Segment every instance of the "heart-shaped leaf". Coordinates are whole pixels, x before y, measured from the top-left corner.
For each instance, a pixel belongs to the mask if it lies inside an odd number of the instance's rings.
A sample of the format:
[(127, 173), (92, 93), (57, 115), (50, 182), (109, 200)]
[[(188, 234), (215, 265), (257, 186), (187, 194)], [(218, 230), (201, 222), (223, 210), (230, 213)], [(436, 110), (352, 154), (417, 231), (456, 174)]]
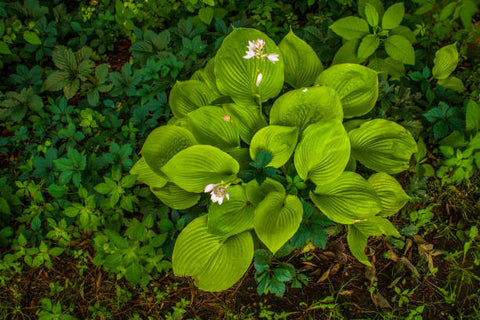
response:
[(301, 134), (308, 125), (322, 121), (339, 120), (343, 120), (343, 110), (339, 95), (334, 89), (323, 86), (321, 87), (312, 87), (294, 90), (288, 92), (279, 97), (274, 103), (270, 112), (270, 124), (288, 126), (294, 126), (299, 128)]
[(338, 223), (347, 224), (352, 224), (359, 220), (373, 216), (380, 212), (382, 208), (380, 200), (372, 185), (357, 173), (345, 171), (341, 176), (334, 181), (328, 184), (319, 186), (312, 192), (310, 192), (310, 197), (317, 206), (329, 219)]
[(250, 154), (252, 159), (256, 160), (258, 152), (262, 151), (272, 153), (272, 161), (267, 165), (277, 168), (285, 164), (291, 156), (295, 148), (298, 138), (298, 128), (294, 127), (279, 126), (275, 125), (270, 125), (259, 130), (252, 139), (250, 147)]
[(229, 155), (221, 150), (215, 147), (207, 145), (195, 145), (183, 150), (178, 153), (166, 163), (162, 170), (170, 180), (186, 191), (197, 193), (203, 192), (205, 187), (209, 184), (219, 183), (223, 181), (228, 183), (236, 179), (236, 176), (239, 170), (239, 165), (237, 161)]
[(161, 176), (165, 176), (161, 169), (175, 154), (184, 149), (197, 143), (192, 133), (183, 127), (175, 126), (161, 126), (152, 131), (148, 136), (142, 148), (141, 153), (145, 161), (152, 171)]
[(183, 210), (191, 207), (198, 203), (200, 199), (200, 194), (189, 192), (179, 187), (175, 183), (168, 182), (165, 186), (161, 188), (151, 187), (151, 191), (166, 205), (171, 208), (178, 210)]
[(294, 163), (299, 176), (304, 180), (310, 179), (316, 184), (323, 184), (331, 182), (339, 176), (344, 170), (350, 158), (350, 144), (348, 136), (341, 122), (337, 120), (329, 122), (321, 122), (308, 126), (304, 132), (301, 140), (294, 154)]
[(223, 237), (209, 233), (207, 225), (207, 216), (201, 216), (193, 221), (185, 227), (177, 238), (172, 258), (173, 271), (176, 276), (191, 276), (200, 290), (215, 292), (225, 290), (229, 288), (239, 280), (247, 270), (253, 258), (254, 250), (252, 235), (247, 231), (228, 238)]
[(406, 170), (409, 166), (410, 156), (417, 151), (417, 145), (410, 132), (397, 123), (382, 119), (375, 119), (364, 123), (358, 128), (354, 129), (349, 132), (353, 157), (367, 167), (378, 172), (384, 172), (392, 174)]
[(231, 148), (239, 146), (240, 142), (239, 134), (236, 128), (231, 121), (231, 117), (226, 114), (222, 108), (210, 106), (202, 107), (190, 112), (187, 116), (188, 120), (187, 125), (190, 130), (200, 144), (206, 144), (215, 146), (222, 149)]
[(345, 63), (334, 65), (322, 72), (314, 83), (324, 85), (334, 89), (338, 92), (343, 106), (345, 118), (350, 118), (360, 116), (369, 112), (375, 105), (378, 95), (378, 79), (377, 72), (361, 65)]
[(186, 116), (190, 112), (200, 107), (208, 105), (217, 98), (214, 91), (213, 91), (203, 82), (196, 80), (189, 80), (185, 81), (177, 81), (170, 92), (169, 98), (169, 102), (173, 115), (180, 118)]
[(253, 228), (254, 224), (254, 219), (255, 207), (247, 200), (245, 190), (243, 186), (236, 185), (229, 188), (227, 192), (228, 192), (230, 199), (226, 201), (224, 201), (222, 205), (215, 203), (210, 204), (208, 215), (208, 231), (213, 234), (228, 237)]
[(130, 171), (131, 174), (137, 175), (137, 181), (144, 183), (152, 187), (161, 188), (167, 184), (167, 179), (163, 176), (157, 174), (146, 164), (145, 158), (141, 157), (135, 164)]
[(405, 192), (400, 184), (396, 179), (389, 175), (385, 173), (376, 173), (369, 177), (368, 181), (374, 188), (381, 201), (382, 206), (382, 210), (379, 215), (384, 217), (392, 215), (396, 213), (407, 203), (410, 198)]
[(299, 227), (303, 216), (303, 206), (301, 202), (296, 196), (290, 195), (286, 197), (281, 192), (270, 192), (257, 207), (255, 211), (254, 226), (255, 231), (259, 238), (269, 249), (274, 254), (295, 234)]
[(225, 104), (222, 105), (227, 115), (231, 116), (231, 122), (237, 129), (239, 133), (241, 138), (245, 143), (250, 144), (252, 138), (256, 132), (267, 125), (267, 123), (259, 107), (254, 105), (250, 106), (240, 106), (233, 103)]
[(313, 85), (314, 81), (323, 69), (322, 64), (316, 53), (311, 46), (294, 34), (292, 30), (282, 39), (279, 45), (284, 60), (285, 74), (285, 81), (293, 87), (298, 88), (305, 87)]

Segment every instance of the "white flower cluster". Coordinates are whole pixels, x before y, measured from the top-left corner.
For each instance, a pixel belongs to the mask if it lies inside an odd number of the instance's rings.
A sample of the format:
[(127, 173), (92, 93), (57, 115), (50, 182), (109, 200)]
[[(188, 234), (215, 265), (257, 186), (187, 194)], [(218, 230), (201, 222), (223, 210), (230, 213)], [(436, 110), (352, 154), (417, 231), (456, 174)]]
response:
[(249, 45), (247, 46), (248, 50), (245, 56), (242, 57), (245, 59), (250, 59), (255, 57), (262, 60), (266, 57), (269, 60), (273, 63), (280, 60), (278, 59), (279, 55), (276, 53), (267, 54), (263, 53), (265, 45), (265, 41), (262, 39), (258, 39), (254, 41), (249, 41)]
[(205, 193), (210, 193), (212, 202), (216, 203), (217, 201), (220, 206), (222, 204), (225, 197), (229, 200), (229, 196), (227, 192), (228, 186), (230, 185), (226, 185), (222, 180), (222, 182), (215, 184), (210, 184), (205, 187), (204, 190)]

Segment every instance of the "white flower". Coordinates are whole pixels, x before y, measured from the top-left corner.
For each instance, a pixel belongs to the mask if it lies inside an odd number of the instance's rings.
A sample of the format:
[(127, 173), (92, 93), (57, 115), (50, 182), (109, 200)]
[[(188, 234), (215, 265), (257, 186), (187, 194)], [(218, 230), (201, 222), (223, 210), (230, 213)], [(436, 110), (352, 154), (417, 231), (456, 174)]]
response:
[(276, 63), (274, 62), (279, 61), (279, 55), (275, 53), (271, 53), (273, 54), (268, 54), (267, 57), (272, 63)]
[(247, 46), (248, 50), (245, 56), (242, 57), (245, 59), (250, 59), (255, 57), (262, 60), (262, 62), (265, 57), (267, 58), (273, 63), (280, 60), (278, 59), (279, 55), (276, 53), (267, 54), (263, 53), (265, 45), (265, 41), (262, 39), (258, 39), (254, 41), (248, 41), (249, 45)]
[(263, 76), (261, 72), (260, 71), (257, 77), (256, 84), (256, 85), (258, 88), (262, 80)]
[(210, 192), (212, 202), (216, 203), (216, 202), (220, 205), (222, 204), (225, 197), (229, 200), (229, 196), (227, 192), (228, 186), (222, 180), (222, 182), (215, 184), (210, 184), (205, 187), (204, 190), (205, 194)]

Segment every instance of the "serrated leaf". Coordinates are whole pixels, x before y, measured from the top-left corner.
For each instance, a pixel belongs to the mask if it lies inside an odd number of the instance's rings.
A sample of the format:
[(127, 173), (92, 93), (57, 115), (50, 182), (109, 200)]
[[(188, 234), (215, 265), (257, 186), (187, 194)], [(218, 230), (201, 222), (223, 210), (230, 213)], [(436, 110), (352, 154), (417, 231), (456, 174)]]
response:
[(285, 164), (291, 156), (297, 143), (298, 137), (298, 128), (274, 125), (270, 125), (259, 130), (252, 139), (250, 147), (250, 155), (253, 160), (256, 160), (257, 155), (260, 151), (269, 152), (272, 156), (272, 160), (268, 165), (277, 168)]
[(384, 12), (384, 8), (383, 4), (381, 0), (359, 0), (358, 3), (358, 10), (359, 14), (362, 18), (366, 18), (366, 8), (367, 4), (369, 4), (373, 6), (376, 10), (378, 13), (380, 19), (383, 16)]
[(344, 118), (350, 118), (360, 116), (369, 112), (375, 105), (378, 95), (378, 76), (375, 71), (359, 64), (342, 64), (334, 65), (322, 72), (314, 83), (324, 85), (334, 89), (338, 92), (344, 109)]
[(403, 36), (399, 35), (392, 35), (387, 38), (384, 43), (387, 54), (394, 59), (401, 61), (405, 64), (414, 65), (415, 63), (415, 54), (414, 49), (410, 41)]
[(196, 219), (184, 228), (177, 238), (172, 258), (173, 271), (176, 276), (192, 276), (199, 289), (206, 291), (220, 291), (225, 290), (234, 285), (243, 275), (247, 270), (252, 260), (254, 252), (253, 242), (251, 234), (247, 231), (228, 238), (215, 235), (208, 233), (207, 220), (207, 216), (203, 216)]
[(25, 31), (23, 34), (23, 36), (26, 42), (33, 45), (41, 45), (42, 43), (42, 42), (36, 33), (31, 31)]
[(417, 151), (417, 145), (410, 132), (394, 122), (382, 119), (375, 119), (364, 123), (358, 128), (354, 129), (349, 132), (353, 157), (367, 167), (378, 172), (397, 173), (406, 170), (409, 166), (411, 155)]
[(294, 154), (294, 164), (299, 176), (305, 181), (309, 179), (318, 185), (328, 183), (340, 176), (348, 162), (350, 155), (350, 144), (347, 133), (340, 121), (333, 121), (329, 122), (322, 122), (310, 125), (304, 132), (301, 140)]
[(282, 39), (279, 45), (284, 60), (285, 68), (285, 81), (295, 88), (300, 88), (312, 85), (317, 77), (323, 69), (322, 63), (311, 46), (294, 34), (292, 30)]
[(208, 25), (210, 24), (214, 16), (214, 9), (211, 7), (204, 7), (199, 10), (198, 15), (201, 21)]
[(450, 76), (444, 79), (439, 79), (437, 83), (441, 86), (447, 89), (450, 89), (456, 91), (460, 93), (464, 92), (466, 89), (461, 80), (453, 76)]
[(351, 16), (349, 17), (345, 17), (338, 20), (330, 26), (330, 29), (338, 35), (347, 40), (359, 39), (370, 33), (368, 23), (364, 20), (358, 17)]
[(362, 38), (362, 39), (358, 48), (358, 50), (357, 54), (359, 58), (364, 59), (368, 58), (370, 56), (376, 51), (380, 44), (380, 40), (378, 36), (369, 34)]
[(8, 46), (5, 42), (1, 41), (0, 42), (0, 54), (2, 54), (11, 55), (12, 53)]
[(327, 184), (318, 186), (313, 192), (310, 192), (310, 197), (316, 205), (329, 219), (338, 223), (347, 224), (351, 224), (359, 220), (373, 216), (380, 212), (382, 208), (380, 200), (372, 185), (357, 173), (345, 171), (335, 180)]
[(239, 168), (238, 162), (228, 154), (215, 147), (206, 145), (196, 145), (187, 148), (179, 152), (174, 156), (163, 166), (162, 171), (167, 175), (170, 180), (181, 188), (187, 191), (197, 193), (203, 192), (204, 188), (209, 184), (218, 183), (222, 181), (229, 183), (236, 179)]
[(296, 196), (288, 195), (286, 198), (284, 194), (277, 192), (271, 192), (262, 200), (255, 210), (254, 225), (255, 231), (259, 238), (268, 248), (274, 254), (295, 234), (301, 222), (303, 215), (303, 206), (301, 202)]
[(367, 2), (365, 5), (365, 18), (369, 24), (370, 26), (374, 27), (378, 26), (379, 18), (379, 13), (378, 13), (376, 8), (370, 3)]
[(401, 3), (396, 3), (389, 7), (385, 12), (382, 19), (382, 28), (388, 30), (393, 29), (399, 26), (403, 19), (405, 12), (405, 8), (403, 2), (399, 2)]

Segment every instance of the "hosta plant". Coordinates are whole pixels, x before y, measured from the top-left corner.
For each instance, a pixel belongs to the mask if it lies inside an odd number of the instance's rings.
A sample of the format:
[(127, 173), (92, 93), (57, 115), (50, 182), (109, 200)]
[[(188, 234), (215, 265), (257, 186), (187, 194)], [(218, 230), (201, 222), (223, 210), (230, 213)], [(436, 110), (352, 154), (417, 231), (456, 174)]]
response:
[[(173, 270), (177, 276), (192, 276), (199, 288), (208, 291), (218, 291), (228, 289), (246, 272), (253, 258), (255, 248), (266, 248), (275, 254), (295, 235), (303, 219), (304, 203), (313, 203), (317, 209), (314, 214), (325, 216), (333, 222), (348, 225), (348, 240), (352, 253), (365, 264), (370, 264), (364, 250), (369, 236), (388, 235), (397, 236), (398, 232), (386, 217), (394, 214), (409, 200), (400, 185), (391, 175), (407, 169), (410, 157), (417, 149), (416, 142), (408, 131), (396, 123), (380, 119), (351, 119), (367, 114), (375, 105), (378, 94), (377, 72), (363, 66), (352, 64), (338, 64), (325, 70), (312, 48), (291, 31), (278, 45), (265, 34), (254, 29), (236, 28), (223, 42), (214, 59), (187, 81), (179, 82), (172, 88), (169, 99), (173, 117), (168, 123), (154, 130), (147, 138), (141, 152), (142, 156), (132, 169), (138, 180), (149, 185), (153, 193), (165, 204), (173, 209), (182, 210), (208, 203), (206, 213), (190, 222), (178, 236), (173, 254)], [(357, 162), (375, 172), (368, 177), (355, 172)]]

